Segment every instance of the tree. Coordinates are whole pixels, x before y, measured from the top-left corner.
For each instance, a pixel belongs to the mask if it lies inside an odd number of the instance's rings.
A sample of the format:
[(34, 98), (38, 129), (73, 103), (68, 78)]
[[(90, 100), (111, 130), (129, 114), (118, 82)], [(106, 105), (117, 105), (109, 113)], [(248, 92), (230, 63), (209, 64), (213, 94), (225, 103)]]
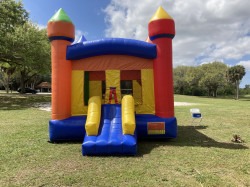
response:
[[(9, 68), (3, 71), (9, 75), (9, 70), (14, 70), (19, 73), (20, 79), (20, 86), (23, 93), (24, 89), (26, 83), (31, 79), (40, 74), (44, 74), (50, 72), (50, 47), (48, 39), (47, 40), (46, 30), (41, 30), (35, 25), (28, 21), (28, 13), (23, 7), (22, 2), (17, 2), (13, 0), (0, 0), (0, 43), (1, 41), (0, 50), (0, 64), (8, 64)], [(7, 76), (1, 76), (4, 78), (5, 82), (9, 80)], [(7, 84), (6, 84), (8, 90)]]
[(3, 62), (9, 62), (13, 60), (15, 60), (15, 55), (12, 54), (12, 49), (9, 44), (13, 41), (12, 40), (11, 36), (15, 31), (16, 27), (22, 25), (28, 21), (28, 13), (24, 8), (22, 3), (21, 2), (17, 2), (13, 0), (1, 0), (0, 3), (0, 54), (0, 63)]
[(10, 87), (9, 86), (11, 82), (12, 76), (13, 75), (15, 71), (15, 67), (13, 66), (11, 66), (7, 63), (4, 63), (0, 64), (0, 82), (4, 87), (6, 91), (6, 93), (10, 93), (9, 92)]
[(179, 66), (174, 69), (174, 85), (175, 93), (181, 94), (185, 94), (186, 89), (187, 91), (188, 83), (186, 79), (187, 72), (189, 67), (185, 66)]
[(12, 36), (15, 32), (17, 26), (21, 26), (28, 21), (28, 12), (24, 9), (22, 4), (21, 2), (17, 2), (13, 0), (0, 0), (0, 52), (1, 82), (4, 86), (6, 90), (7, 94), (9, 91), (9, 86), (11, 78), (11, 77), (15, 71), (16, 67), (15, 62), (17, 58), (15, 55), (15, 51), (13, 49), (13, 36)]
[(246, 72), (245, 71), (245, 70), (244, 66), (240, 65), (235, 65), (237, 66), (230, 67), (228, 71), (228, 75), (229, 81), (233, 83), (235, 86), (235, 99), (238, 100), (239, 98), (239, 86), (240, 82), (244, 76)]
[(200, 66), (196, 67), (189, 67), (187, 72), (186, 79), (187, 83), (188, 81), (188, 86), (190, 90), (192, 95), (202, 95), (202, 89), (199, 85), (199, 83), (203, 75), (203, 71), (202, 71)]
[(243, 94), (248, 95), (250, 94), (250, 85), (248, 84), (244, 86), (246, 87), (243, 89), (242, 88)]
[(202, 72), (203, 70), (203, 76), (202, 76), (199, 84), (201, 85), (199, 86), (203, 86), (207, 89), (209, 97), (210, 96), (217, 97), (217, 94), (218, 88), (223, 87), (225, 86), (227, 82), (226, 79), (226, 75), (228, 67), (223, 63), (219, 62), (212, 62), (214, 63), (204, 64), (201, 67)]
[(5, 82), (6, 90), (8, 90), (8, 83), (10, 75), (14, 73), (13, 70), (19, 73), (21, 87), (23, 92), (26, 83), (33, 78), (33, 82), (35, 81), (34, 77), (38, 76), (40, 74), (48, 74), (50, 71), (50, 46), (46, 34), (46, 30), (41, 30), (35, 25), (28, 21), (28, 13), (24, 8), (21, 2), (17, 2), (13, 0), (0, 0), (0, 61), (0, 65), (8, 63), (8, 68), (2, 69), (2, 82)]
[(40, 74), (48, 74), (50, 71), (50, 45), (46, 34), (46, 30), (41, 30), (35, 25), (29, 22), (28, 22), (21, 26), (17, 27), (13, 35), (14, 39), (13, 40), (13, 44), (14, 52), (16, 57), (15, 64), (17, 66), (17, 70), (20, 74), (20, 81), (21, 93), (25, 92), (24, 91), (25, 85), (29, 80)]

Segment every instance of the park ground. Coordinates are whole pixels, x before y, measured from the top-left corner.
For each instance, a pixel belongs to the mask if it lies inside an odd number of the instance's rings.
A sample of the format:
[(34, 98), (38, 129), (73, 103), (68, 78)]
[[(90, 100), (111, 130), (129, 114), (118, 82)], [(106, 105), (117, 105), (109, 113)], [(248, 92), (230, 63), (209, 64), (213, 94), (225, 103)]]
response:
[[(48, 104), (51, 99), (51, 95), (20, 95), (16, 93), (8, 94), (0, 93), (0, 186), (80, 186), (150, 186), (240, 186), (250, 186), (250, 96), (241, 97), (238, 101), (231, 98), (214, 98), (198, 97), (175, 95), (175, 103), (189, 103), (176, 105), (175, 112), (178, 122), (178, 138), (170, 140), (154, 141), (144, 140), (138, 142), (138, 155), (129, 157), (122, 156), (104, 157), (82, 157), (81, 152), (81, 142), (54, 144), (48, 142), (48, 122), (50, 118), (50, 111), (41, 110), (41, 106)], [(202, 125), (191, 124), (190, 108), (199, 108), (203, 115)], [(231, 141), (234, 134), (240, 135), (244, 143), (235, 143)]]

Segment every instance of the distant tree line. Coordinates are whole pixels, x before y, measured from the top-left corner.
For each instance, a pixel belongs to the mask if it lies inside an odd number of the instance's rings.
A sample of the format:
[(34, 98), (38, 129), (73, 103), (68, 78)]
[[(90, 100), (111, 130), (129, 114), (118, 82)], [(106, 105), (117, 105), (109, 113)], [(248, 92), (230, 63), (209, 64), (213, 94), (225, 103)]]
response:
[(229, 67), (225, 64), (221, 62), (215, 62), (211, 63), (205, 64), (195, 67), (191, 66), (179, 66), (174, 69), (174, 89), (176, 94), (190, 95), (199, 96), (209, 96), (216, 97), (219, 95), (235, 95), (235, 99), (239, 99), (239, 85), (241, 81), (245, 74), (245, 69), (242, 65), (238, 65), (231, 67)]
[(10, 87), (15, 88), (20, 87), (23, 93), (27, 85), (33, 87), (44, 79), (47, 80), (50, 78), (50, 47), (48, 39), (46, 35), (46, 29), (40, 29), (34, 24), (29, 20), (29, 14), (24, 8), (22, 3), (18, 1), (12, 0), (0, 0), (0, 87), (3, 86), (8, 94)]
[(245, 95), (250, 95), (250, 84), (246, 84), (248, 85), (244, 85), (246, 86), (242, 89), (240, 89), (240, 94)]

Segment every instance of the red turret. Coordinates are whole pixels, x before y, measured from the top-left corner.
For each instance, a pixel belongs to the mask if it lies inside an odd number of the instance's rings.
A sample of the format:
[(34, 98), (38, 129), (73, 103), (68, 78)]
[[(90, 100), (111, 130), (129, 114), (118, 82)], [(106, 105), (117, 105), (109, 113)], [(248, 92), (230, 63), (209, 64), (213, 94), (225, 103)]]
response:
[(168, 118), (170, 117), (174, 117), (174, 98), (173, 83), (172, 50), (172, 40), (175, 35), (175, 26), (174, 21), (162, 7), (159, 7), (155, 14), (151, 19), (148, 26), (150, 40), (157, 45), (157, 57), (154, 61), (154, 66), (153, 64), (154, 72), (154, 81), (155, 103), (155, 114), (160, 117)]

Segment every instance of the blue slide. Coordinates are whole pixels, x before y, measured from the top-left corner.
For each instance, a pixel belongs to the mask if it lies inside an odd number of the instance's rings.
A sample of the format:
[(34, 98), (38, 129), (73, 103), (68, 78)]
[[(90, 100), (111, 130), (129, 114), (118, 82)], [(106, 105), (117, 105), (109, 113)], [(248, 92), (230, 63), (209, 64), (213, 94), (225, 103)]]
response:
[(113, 154), (120, 155), (135, 155), (137, 150), (137, 140), (136, 135), (123, 135), (122, 131), (121, 110), (121, 104), (103, 104), (102, 107), (102, 113), (100, 125), (99, 132), (97, 136), (88, 136), (86, 133), (82, 146), (82, 154), (85, 155), (115, 155)]

